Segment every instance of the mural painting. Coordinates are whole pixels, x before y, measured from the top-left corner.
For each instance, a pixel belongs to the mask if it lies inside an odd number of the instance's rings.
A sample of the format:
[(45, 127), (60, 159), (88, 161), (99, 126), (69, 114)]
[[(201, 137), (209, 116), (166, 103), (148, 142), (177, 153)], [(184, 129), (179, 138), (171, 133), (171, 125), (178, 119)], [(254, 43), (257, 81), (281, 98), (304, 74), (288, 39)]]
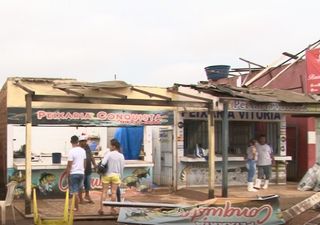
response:
[[(180, 168), (179, 179), (179, 185), (193, 186), (196, 185), (208, 185), (208, 163), (188, 163), (186, 164), (182, 164)], [(228, 179), (229, 185), (241, 185), (246, 182), (247, 176), (247, 169), (244, 162), (238, 163), (233, 163), (229, 165), (228, 172)], [(217, 163), (216, 168), (215, 183), (220, 186), (222, 182), (222, 174), (221, 163)]]
[[(32, 170), (32, 188), (36, 188), (38, 193), (39, 197), (64, 197), (64, 193), (68, 187), (68, 179), (64, 170), (61, 169), (49, 170), (46, 173), (41, 170)], [(152, 179), (150, 175), (152, 174), (152, 168), (146, 167), (139, 167), (137, 168), (125, 168), (124, 173), (124, 177), (122, 180), (121, 188), (130, 189), (141, 192), (148, 192), (152, 190)], [(25, 190), (25, 171), (13, 169), (8, 177), (9, 181), (17, 181), (18, 183), (15, 194), (17, 198), (23, 198)], [(96, 172), (91, 175), (91, 188), (98, 190), (102, 188), (102, 183), (100, 177)]]
[[(188, 163), (180, 164), (178, 168), (179, 169), (178, 178), (178, 186), (204, 186), (208, 185), (208, 164), (204, 162), (198, 163), (200, 162), (194, 163)], [(241, 162), (229, 162), (228, 175), (228, 185), (242, 185), (247, 182), (247, 170), (245, 161)], [(286, 178), (285, 162), (281, 161), (277, 161), (275, 165), (273, 165), (272, 170), (272, 175), (270, 181), (272, 183), (276, 183), (281, 184), (285, 182)], [(218, 186), (222, 184), (222, 162), (216, 162), (216, 166), (215, 183)]]

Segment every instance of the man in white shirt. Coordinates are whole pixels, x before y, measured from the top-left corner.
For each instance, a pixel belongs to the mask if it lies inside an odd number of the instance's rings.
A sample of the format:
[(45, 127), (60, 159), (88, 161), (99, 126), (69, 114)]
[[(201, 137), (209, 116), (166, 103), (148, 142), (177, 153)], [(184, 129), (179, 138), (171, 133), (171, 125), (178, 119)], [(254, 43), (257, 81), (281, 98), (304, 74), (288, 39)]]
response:
[(272, 149), (266, 142), (266, 137), (265, 135), (261, 135), (258, 140), (258, 143), (256, 143), (257, 158), (258, 178), (256, 181), (255, 188), (260, 190), (262, 178), (263, 179), (265, 179), (263, 189), (267, 189), (268, 188), (269, 180), (271, 176), (272, 170), (272, 162), (273, 160)]
[(73, 210), (77, 211), (78, 209), (79, 199), (78, 194), (81, 189), (82, 189), (84, 178), (84, 173), (86, 161), (86, 153), (84, 149), (78, 146), (79, 138), (75, 135), (71, 137), (71, 140), (72, 148), (69, 152), (68, 157), (68, 162), (66, 170), (66, 173), (69, 179), (69, 187), (70, 191), (72, 194), (76, 194), (75, 209)]

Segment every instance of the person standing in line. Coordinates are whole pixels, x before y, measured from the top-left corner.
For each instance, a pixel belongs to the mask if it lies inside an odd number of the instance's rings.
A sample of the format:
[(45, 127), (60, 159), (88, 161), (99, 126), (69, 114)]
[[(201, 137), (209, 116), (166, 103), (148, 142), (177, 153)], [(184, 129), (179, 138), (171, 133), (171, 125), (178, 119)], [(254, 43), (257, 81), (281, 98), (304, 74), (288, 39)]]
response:
[(69, 185), (70, 193), (75, 194), (76, 194), (75, 202), (75, 206), (74, 210), (77, 211), (79, 208), (79, 192), (81, 191), (83, 184), (84, 177), (84, 173), (86, 162), (86, 154), (83, 148), (79, 147), (78, 144), (79, 140), (78, 136), (73, 135), (71, 138), (72, 149), (69, 152), (68, 157), (68, 161), (66, 171), (67, 176), (69, 179)]
[[(91, 184), (92, 164), (96, 169), (96, 164), (94, 158), (90, 149), (87, 143), (87, 136), (85, 135), (81, 135), (79, 138), (79, 143), (80, 147), (84, 149), (86, 153), (86, 163), (84, 177), (84, 184), (85, 194), (84, 199), (85, 199), (90, 203), (94, 203), (91, 198), (90, 196)], [(82, 189), (79, 193), (80, 204), (81, 202), (82, 204)]]
[(258, 178), (256, 181), (255, 188), (260, 190), (262, 179), (266, 180), (265, 181), (264, 184), (263, 189), (267, 189), (269, 184), (269, 180), (271, 176), (272, 170), (272, 164), (273, 158), (272, 153), (272, 149), (266, 142), (266, 137), (265, 135), (261, 135), (258, 140), (258, 143), (256, 143), (257, 154), (257, 158)]
[[(118, 188), (121, 183), (121, 179), (123, 176), (124, 163), (125, 161), (124, 156), (120, 151), (120, 144), (117, 139), (112, 139), (110, 142), (110, 152), (107, 152), (102, 160), (102, 164), (107, 166), (107, 170), (105, 174), (101, 177), (101, 180), (103, 185), (103, 189), (101, 195), (100, 208), (98, 212), (101, 216), (102, 215), (104, 214), (102, 201), (106, 198), (106, 197), (109, 186), (110, 184), (111, 188), (111, 201), (116, 201), (116, 193)], [(113, 207), (111, 207), (111, 214), (118, 214), (117, 210)]]
[(256, 165), (257, 155), (256, 146), (255, 148), (256, 141), (255, 139), (251, 139), (249, 143), (249, 145), (247, 149), (247, 160), (248, 176), (248, 180), (247, 178), (248, 183), (247, 190), (251, 192), (255, 192), (257, 191), (254, 187), (253, 183), (253, 179), (256, 173)]

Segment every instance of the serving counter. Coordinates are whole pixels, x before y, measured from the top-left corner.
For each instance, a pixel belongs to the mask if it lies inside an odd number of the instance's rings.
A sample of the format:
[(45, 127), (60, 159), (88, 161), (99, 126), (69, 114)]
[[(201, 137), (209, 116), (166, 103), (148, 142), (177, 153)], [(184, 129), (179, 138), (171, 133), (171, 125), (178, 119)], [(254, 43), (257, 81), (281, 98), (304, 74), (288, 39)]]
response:
[[(52, 157), (40, 157), (37, 162), (32, 162), (32, 181), (33, 187), (36, 187), (39, 191), (39, 196), (63, 197), (65, 192), (68, 187), (68, 180), (65, 171), (67, 164), (67, 157), (62, 155), (61, 163), (52, 163)], [(137, 188), (139, 190), (143, 191), (152, 187), (152, 171), (154, 163), (140, 160), (125, 160), (124, 176), (122, 179), (124, 185)], [(9, 181), (14, 180), (18, 182), (17, 192), (20, 197), (24, 196), (25, 172), (25, 158), (18, 158), (14, 159), (12, 172), (9, 175)], [(91, 189), (100, 189), (102, 185), (100, 177), (97, 173), (93, 172), (91, 176)], [(96, 158), (96, 162), (100, 162), (100, 158)]]
[[(62, 157), (61, 163), (52, 163), (51, 157), (47, 157), (47, 159), (43, 159), (39, 161), (30, 163), (32, 164), (32, 170), (43, 170), (62, 169), (66, 169), (67, 163), (67, 158)], [(151, 162), (149, 162), (141, 160), (125, 160), (125, 168), (131, 168), (148, 167), (152, 167), (155, 165)], [(13, 165), (16, 170), (25, 170), (25, 159), (20, 158), (22, 159), (14, 159)], [(95, 160), (97, 161), (95, 162), (100, 162), (100, 158)]]
[[(207, 159), (203, 158), (189, 157), (183, 156), (179, 158), (178, 168), (178, 188), (191, 187), (202, 187), (208, 185), (208, 168), (209, 168)], [(228, 185), (245, 185), (247, 182), (247, 173), (246, 160), (244, 156), (238, 155), (229, 155), (228, 160)], [(270, 182), (278, 184), (286, 184), (286, 166), (287, 162), (292, 160), (292, 156), (280, 156), (278, 155), (273, 157), (275, 161), (272, 167), (272, 176)], [(221, 155), (215, 155), (215, 167), (216, 171), (215, 178), (215, 185), (220, 186), (222, 183), (222, 169), (223, 161)]]

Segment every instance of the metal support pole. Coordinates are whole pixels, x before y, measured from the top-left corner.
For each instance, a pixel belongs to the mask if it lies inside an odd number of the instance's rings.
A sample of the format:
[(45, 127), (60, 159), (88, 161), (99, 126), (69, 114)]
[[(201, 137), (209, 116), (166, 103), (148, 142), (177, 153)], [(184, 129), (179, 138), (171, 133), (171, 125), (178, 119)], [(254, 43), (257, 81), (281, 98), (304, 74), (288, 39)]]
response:
[(177, 180), (177, 168), (178, 160), (177, 136), (178, 129), (177, 125), (178, 117), (178, 112), (177, 107), (174, 111), (174, 118), (173, 135), (173, 152), (172, 156), (173, 158), (172, 163), (173, 173), (172, 171), (173, 181), (173, 190), (176, 191), (177, 191), (178, 184)]
[(212, 109), (209, 109), (208, 114), (208, 142), (209, 154), (209, 158), (208, 162), (209, 164), (208, 179), (209, 183), (208, 188), (208, 198), (210, 199), (215, 197), (214, 189), (215, 183), (215, 132), (213, 112)]
[(25, 142), (26, 140), (25, 162), (25, 175), (26, 179), (25, 190), (25, 213), (26, 215), (31, 214), (31, 195), (32, 189), (31, 191), (32, 182), (32, 178), (31, 157), (31, 139), (32, 119), (32, 94), (28, 94), (25, 96), (26, 106), (26, 122), (25, 120), (26, 126), (26, 135)]
[(229, 138), (229, 128), (228, 109), (228, 103), (229, 102), (225, 101), (223, 103), (223, 110), (222, 129), (222, 197), (228, 197), (228, 156)]

